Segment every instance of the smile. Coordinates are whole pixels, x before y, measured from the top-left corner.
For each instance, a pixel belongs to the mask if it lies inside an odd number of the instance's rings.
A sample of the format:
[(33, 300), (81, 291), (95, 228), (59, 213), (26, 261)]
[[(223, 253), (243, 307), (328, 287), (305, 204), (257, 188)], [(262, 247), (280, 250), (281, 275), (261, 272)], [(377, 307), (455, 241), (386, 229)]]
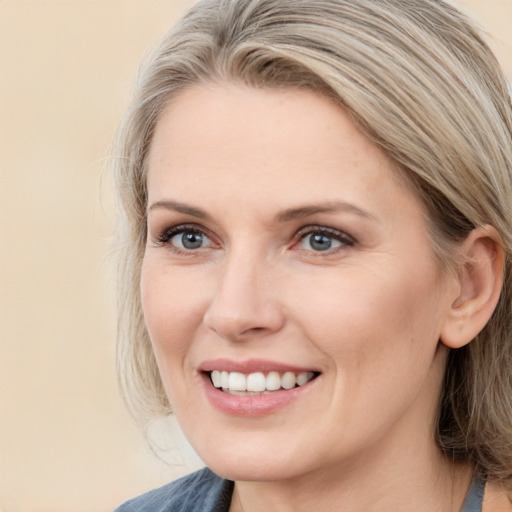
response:
[(296, 373), (289, 371), (282, 373), (275, 371), (271, 371), (267, 373), (257, 372), (246, 374), (238, 372), (233, 372), (217, 370), (212, 370), (209, 374), (211, 382), (217, 388), (228, 394), (242, 396), (254, 396), (267, 394), (281, 390), (287, 390), (304, 385), (316, 377), (318, 373), (310, 371)]
[(214, 360), (205, 361), (199, 366), (198, 371), (206, 397), (212, 406), (223, 413), (230, 415), (250, 417), (259, 417), (274, 414), (300, 400), (305, 400), (317, 386), (322, 373), (315, 368), (300, 367), (281, 362), (258, 359), (253, 359), (245, 361), (236, 361), (218, 358)]

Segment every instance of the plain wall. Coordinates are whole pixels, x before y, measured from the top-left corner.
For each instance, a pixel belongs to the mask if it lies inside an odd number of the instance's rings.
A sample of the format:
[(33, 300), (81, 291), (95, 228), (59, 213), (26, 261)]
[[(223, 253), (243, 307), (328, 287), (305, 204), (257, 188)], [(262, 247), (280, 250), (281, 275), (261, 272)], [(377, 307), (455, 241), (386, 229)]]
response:
[[(174, 463), (169, 467), (152, 457), (119, 399), (115, 378), (113, 340), (114, 326), (112, 285), (105, 259), (108, 249), (106, 241), (111, 231), (111, 203), (108, 180), (100, 202), (100, 173), (115, 126), (127, 104), (138, 63), (146, 50), (193, 2), (185, 0), (0, 0), (0, 442), (0, 511), (6, 512), (106, 512), (127, 498), (169, 480), (189, 469), (180, 463), (181, 452), (171, 447), (184, 444), (178, 432), (162, 442), (168, 447), (166, 458)], [(512, 0), (460, 0), (459, 4), (475, 16), (493, 39), (492, 43), (508, 73), (512, 75)]]

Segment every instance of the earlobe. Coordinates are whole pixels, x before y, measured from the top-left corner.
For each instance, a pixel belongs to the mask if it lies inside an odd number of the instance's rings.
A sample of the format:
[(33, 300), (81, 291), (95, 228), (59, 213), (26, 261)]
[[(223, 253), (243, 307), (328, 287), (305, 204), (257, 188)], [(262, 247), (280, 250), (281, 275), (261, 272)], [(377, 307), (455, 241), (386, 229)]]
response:
[(452, 303), (443, 324), (440, 337), (442, 343), (450, 348), (459, 348), (467, 344), (482, 330), (489, 320), (498, 302), (503, 282), (504, 254), (500, 236), (492, 226), (484, 226), (473, 230), (463, 244), (459, 255), (460, 261), (460, 270), (458, 274), (458, 295)]

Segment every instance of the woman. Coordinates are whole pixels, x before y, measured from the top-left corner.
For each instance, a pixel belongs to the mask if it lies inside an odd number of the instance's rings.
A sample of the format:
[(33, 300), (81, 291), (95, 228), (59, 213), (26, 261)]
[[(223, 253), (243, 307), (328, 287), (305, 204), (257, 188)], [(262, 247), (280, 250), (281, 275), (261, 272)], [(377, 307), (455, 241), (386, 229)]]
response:
[(119, 511), (147, 510), (256, 511), (264, 510), (431, 511), (510, 510), (507, 492), (512, 483), (511, 276), (512, 113), (508, 86), (491, 52), (462, 13), (440, 0), (207, 0), (198, 3), (165, 38), (143, 67), (134, 102), (119, 132), (116, 175), (121, 207), (119, 373), (126, 400), (141, 423), (173, 411), (192, 445), (209, 468), (126, 503)]

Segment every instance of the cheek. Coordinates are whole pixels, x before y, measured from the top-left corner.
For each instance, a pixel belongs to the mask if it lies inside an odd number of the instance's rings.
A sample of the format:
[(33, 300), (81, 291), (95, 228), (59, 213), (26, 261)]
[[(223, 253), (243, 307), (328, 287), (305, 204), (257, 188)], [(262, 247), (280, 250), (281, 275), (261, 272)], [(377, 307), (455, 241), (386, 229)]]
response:
[[(333, 386), (333, 403), (343, 404), (332, 411), (334, 424), (340, 423), (335, 419), (341, 414), (347, 423), (347, 431), (362, 432), (367, 431), (368, 435), (376, 436), (403, 416), (419, 399), (425, 410), (435, 403), (443, 371), (436, 361), (438, 342), (439, 318), (436, 299), (437, 294), (432, 287), (431, 280), (415, 275), (416, 279), (409, 279), (407, 274), (388, 275), (378, 278), (374, 273), (366, 281), (362, 275), (354, 272), (353, 277), (324, 283), (323, 293), (316, 293), (308, 302), (310, 307), (301, 309), (300, 314), (306, 334), (328, 357), (332, 364)], [(378, 422), (374, 415), (379, 410)]]
[[(409, 374), (409, 368), (422, 364), (427, 368), (437, 346), (441, 321), (439, 296), (434, 272), (418, 272), (417, 268), (409, 268), (405, 266), (385, 265), (386, 273), (366, 268), (346, 268), (339, 272), (326, 273), (321, 279), (296, 281), (291, 299), (295, 301), (296, 317), (311, 340), (312, 340), (344, 370), (348, 365), (356, 371), (371, 371), (381, 375), (385, 370), (394, 378), (393, 369), (402, 364), (405, 372)], [(299, 297), (307, 297), (308, 301), (301, 301)]]
[(144, 317), (162, 379), (168, 392), (173, 388), (167, 381), (182, 374), (182, 369), (186, 363), (185, 359), (198, 326), (202, 320), (202, 312), (199, 288), (190, 283), (190, 278), (184, 282), (176, 274), (165, 269), (149, 260), (143, 262), (141, 277), (141, 298)]

